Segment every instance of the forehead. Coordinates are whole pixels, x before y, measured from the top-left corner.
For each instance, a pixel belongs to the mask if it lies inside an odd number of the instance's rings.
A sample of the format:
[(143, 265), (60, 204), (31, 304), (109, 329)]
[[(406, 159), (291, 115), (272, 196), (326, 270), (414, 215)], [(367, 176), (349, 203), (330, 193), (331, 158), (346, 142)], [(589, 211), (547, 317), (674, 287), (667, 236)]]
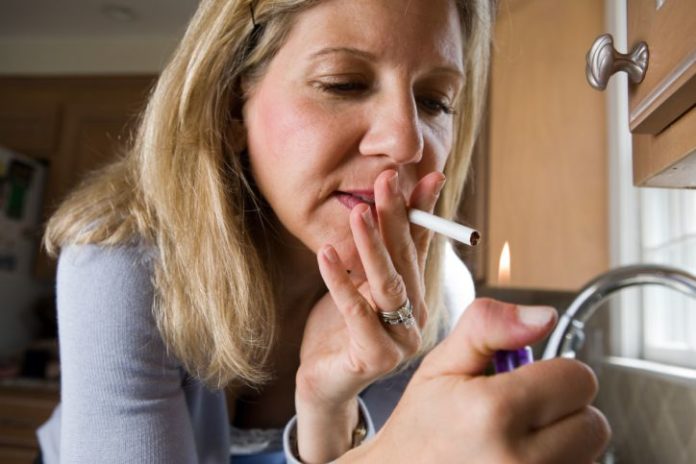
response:
[(461, 28), (459, 14), (453, 0), (325, 0), (299, 14), (295, 21), (285, 46), (295, 48), (297, 52), (311, 54), (322, 48), (348, 46), (368, 50), (382, 59), (404, 62), (446, 65), (462, 70), (463, 66)]

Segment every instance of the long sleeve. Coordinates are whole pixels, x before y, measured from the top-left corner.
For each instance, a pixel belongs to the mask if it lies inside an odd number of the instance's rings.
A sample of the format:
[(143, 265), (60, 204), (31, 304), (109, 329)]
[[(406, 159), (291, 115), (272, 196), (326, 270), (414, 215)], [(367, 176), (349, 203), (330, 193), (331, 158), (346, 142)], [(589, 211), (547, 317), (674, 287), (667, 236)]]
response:
[[(94, 246), (77, 246), (64, 249), (59, 262), (57, 292), (61, 360), (60, 463), (195, 463), (200, 461), (183, 381), (186, 377), (178, 364), (168, 355), (152, 316), (153, 289), (150, 270), (141, 249), (134, 247), (107, 248)], [(219, 452), (216, 459), (212, 458), (206, 462), (223, 462)]]

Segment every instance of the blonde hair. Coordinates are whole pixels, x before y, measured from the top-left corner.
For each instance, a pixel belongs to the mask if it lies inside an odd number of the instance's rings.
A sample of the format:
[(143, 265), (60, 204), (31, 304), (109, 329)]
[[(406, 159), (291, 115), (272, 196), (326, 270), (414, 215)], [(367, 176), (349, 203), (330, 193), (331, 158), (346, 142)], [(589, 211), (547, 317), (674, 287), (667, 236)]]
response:
[[(89, 178), (63, 202), (48, 224), (44, 244), (52, 255), (68, 244), (99, 244), (108, 246), (143, 243), (154, 248), (155, 318), (166, 345), (191, 374), (218, 388), (236, 379), (257, 385), (271, 378), (266, 363), (275, 339), (277, 319), (265, 244), (254, 235), (254, 225), (260, 221), (254, 190), (240, 152), (239, 134), (231, 130), (240, 114), (243, 101), (241, 79), (262, 76), (264, 68), (284, 42), (297, 12), (316, 4), (318, 0), (258, 0), (253, 2), (255, 22), (264, 26), (261, 35), (253, 34), (249, 0), (203, 0), (190, 24), (183, 39), (151, 95), (132, 146), (122, 158)], [(437, 207), (437, 214), (451, 218), (456, 213), (483, 104), (487, 74), (492, 10), (489, 0), (456, 1), (462, 21), (467, 81), (456, 109), (454, 146), (444, 171), (448, 179)], [(426, 266), (426, 298), (432, 313), (423, 332), (423, 352), (435, 345), (445, 312), (440, 310), (440, 282), (444, 242), (436, 237), (430, 249)]]

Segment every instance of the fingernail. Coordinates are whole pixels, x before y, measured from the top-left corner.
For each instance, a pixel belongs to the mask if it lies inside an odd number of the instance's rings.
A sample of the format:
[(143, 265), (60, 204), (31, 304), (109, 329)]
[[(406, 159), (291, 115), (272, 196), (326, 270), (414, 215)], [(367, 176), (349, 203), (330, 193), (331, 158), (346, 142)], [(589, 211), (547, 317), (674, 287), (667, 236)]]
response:
[(337, 263), (338, 261), (338, 256), (335, 250), (331, 245), (327, 246), (323, 249), (323, 253), (327, 260), (332, 263)]
[(395, 172), (393, 176), (392, 177), (388, 179), (388, 183), (390, 190), (392, 194), (397, 195), (399, 194), (398, 177), (398, 173)]
[(446, 182), (446, 178), (444, 176), (436, 185), (435, 194), (438, 197), (442, 190)]
[(528, 326), (543, 326), (548, 324), (555, 316), (555, 309), (548, 306), (528, 306), (518, 305), (518, 317), (521, 323)]
[(367, 207), (361, 214), (364, 222), (369, 228), (373, 228), (375, 226), (374, 225), (371, 208)]

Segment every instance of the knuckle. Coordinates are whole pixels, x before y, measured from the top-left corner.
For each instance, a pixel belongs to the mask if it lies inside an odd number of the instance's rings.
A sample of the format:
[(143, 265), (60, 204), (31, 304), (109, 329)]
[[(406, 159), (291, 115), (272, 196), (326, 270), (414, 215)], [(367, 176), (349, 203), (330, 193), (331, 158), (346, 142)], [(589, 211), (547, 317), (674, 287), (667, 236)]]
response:
[(568, 383), (574, 385), (574, 388), (581, 392), (583, 396), (587, 399), (588, 403), (596, 396), (599, 388), (599, 384), (595, 373), (588, 365), (580, 361), (572, 359), (558, 359), (557, 362), (561, 365), (565, 365), (565, 373), (564, 377)]
[(397, 250), (397, 255), (402, 263), (409, 263), (418, 264), (418, 257), (417, 252), (415, 246), (412, 242), (406, 242)]
[(359, 316), (365, 314), (365, 309), (363, 301), (358, 298), (354, 298), (345, 305), (345, 313), (349, 316)]
[(501, 311), (509, 312), (513, 312), (517, 309), (517, 305), (515, 304), (505, 302), (486, 297), (485, 297), (475, 299), (475, 302), (471, 305), (477, 309), (475, 311), (484, 313), (487, 317), (494, 316), (499, 316)]
[(588, 390), (591, 397), (594, 398), (599, 388), (599, 383), (596, 375), (592, 369), (586, 364), (579, 362), (578, 363), (580, 366), (579, 372), (583, 382)]
[(382, 283), (382, 291), (386, 296), (393, 297), (401, 297), (405, 292), (405, 285), (403, 279), (400, 274), (395, 271), (393, 271), (386, 280)]
[(596, 408), (592, 406), (588, 406), (584, 412), (584, 416), (586, 424), (586, 432), (588, 443), (592, 444), (596, 449), (596, 454), (599, 455), (608, 444), (612, 434), (611, 428), (609, 423), (605, 416)]

